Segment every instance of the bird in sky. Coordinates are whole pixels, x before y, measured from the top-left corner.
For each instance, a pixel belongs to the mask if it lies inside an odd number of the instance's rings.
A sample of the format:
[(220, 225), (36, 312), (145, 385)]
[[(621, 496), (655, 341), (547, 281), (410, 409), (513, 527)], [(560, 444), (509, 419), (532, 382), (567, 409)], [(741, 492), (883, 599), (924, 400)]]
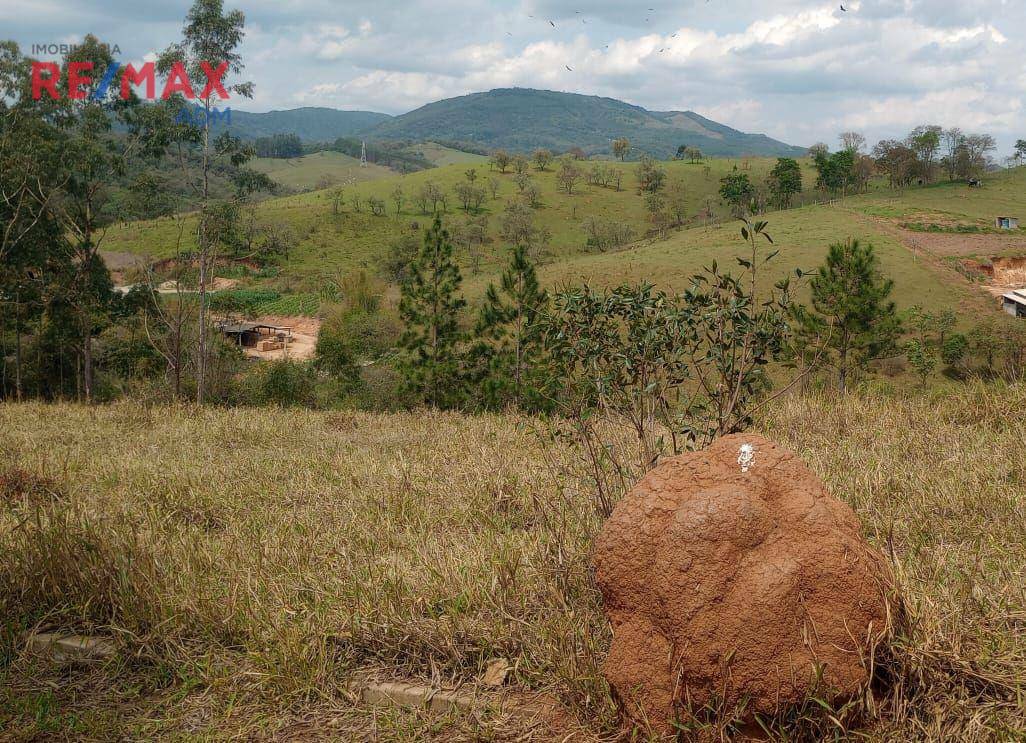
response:
[(839, 7), (842, 12), (847, 12), (847, 10), (842, 3)]
[(567, 70), (572, 72), (573, 71), (572, 69), (569, 65), (565, 65), (565, 66)]
[(551, 20), (549, 20), (550, 25), (554, 28), (556, 27), (556, 24)]

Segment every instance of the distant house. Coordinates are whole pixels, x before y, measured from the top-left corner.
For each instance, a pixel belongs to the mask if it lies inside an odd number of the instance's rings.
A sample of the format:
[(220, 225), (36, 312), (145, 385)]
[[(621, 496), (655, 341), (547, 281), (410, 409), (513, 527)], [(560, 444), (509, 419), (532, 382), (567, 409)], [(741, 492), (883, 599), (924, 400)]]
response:
[(1010, 315), (1021, 318), (1026, 318), (1026, 289), (1012, 290), (1002, 296), (1002, 303), (1004, 311)]
[(998, 229), (1014, 230), (1019, 228), (1019, 222), (1018, 218), (1005, 216), (996, 217), (995, 224)]

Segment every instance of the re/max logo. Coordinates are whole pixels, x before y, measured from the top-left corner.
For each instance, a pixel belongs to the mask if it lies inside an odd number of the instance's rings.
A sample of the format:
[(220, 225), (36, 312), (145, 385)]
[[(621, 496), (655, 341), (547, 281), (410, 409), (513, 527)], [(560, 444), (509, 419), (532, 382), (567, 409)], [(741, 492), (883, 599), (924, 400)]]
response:
[[(95, 82), (90, 74), (94, 66), (92, 62), (72, 62), (67, 65), (66, 88), (68, 98), (78, 100), (102, 100), (107, 97), (111, 85), (115, 83), (122, 65), (113, 61), (90, 94), (85, 90)], [(133, 87), (144, 86), (144, 99), (155, 100), (156, 79), (154, 62), (147, 62), (137, 71), (131, 63), (125, 66), (120, 78), (120, 98), (127, 101)], [(32, 97), (38, 101), (45, 91), (54, 100), (60, 99), (62, 93), (58, 88), (62, 76), (59, 64), (52, 62), (32, 62)], [(178, 92), (189, 100), (198, 98), (183, 63), (177, 62), (172, 66), (159, 98), (166, 100)], [(215, 68), (207, 62), (201, 62), (200, 67), (206, 79), (205, 85), (198, 97), (203, 101), (216, 95), (220, 100), (228, 99), (229, 95), (222, 82), (229, 63), (223, 62)]]

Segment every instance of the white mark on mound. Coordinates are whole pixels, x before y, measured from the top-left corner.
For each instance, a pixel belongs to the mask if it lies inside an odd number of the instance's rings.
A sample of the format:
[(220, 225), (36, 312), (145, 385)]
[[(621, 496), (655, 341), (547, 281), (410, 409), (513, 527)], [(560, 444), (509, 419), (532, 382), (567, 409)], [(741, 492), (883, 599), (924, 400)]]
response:
[(737, 461), (741, 468), (741, 473), (747, 473), (754, 463), (755, 455), (755, 448), (752, 444), (745, 443), (740, 447)]

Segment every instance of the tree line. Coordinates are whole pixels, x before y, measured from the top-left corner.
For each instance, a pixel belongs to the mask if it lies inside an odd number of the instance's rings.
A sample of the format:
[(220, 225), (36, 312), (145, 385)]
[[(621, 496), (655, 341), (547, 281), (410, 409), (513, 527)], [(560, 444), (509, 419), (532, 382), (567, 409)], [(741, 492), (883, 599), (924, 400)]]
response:
[[(266, 176), (243, 167), (254, 151), (227, 132), (213, 136), (210, 114), (215, 102), (212, 89), (197, 101), (206, 116), (181, 116), (196, 105), (177, 94), (159, 103), (143, 105), (129, 85), (100, 86), (114, 63), (108, 46), (90, 34), (60, 64), (61, 97), (31, 95), (32, 63), (12, 41), (0, 43), (0, 220), (4, 226), (0, 254), (0, 297), (4, 305), (4, 339), (14, 336), (14, 373), (8, 374), (8, 355), (4, 353), (4, 383), (18, 396), (25, 395), (30, 361), (37, 392), (49, 395), (66, 395), (70, 379), (81, 397), (90, 401), (96, 396), (94, 338), (114, 326), (125, 301), (114, 294), (110, 274), (99, 254), (108, 226), (125, 217), (109, 186), (123, 173), (173, 155), (183, 166), (180, 178), (193, 197), (188, 206), (198, 210), (192, 250), (181, 263), (197, 273), (196, 322), (186, 324), (184, 308), (177, 319), (163, 323), (167, 332), (195, 332), (194, 393), (198, 403), (207, 398), (209, 372), (218, 351), (210, 340), (207, 297), (212, 268), (236, 207), (254, 192), (274, 186)], [(227, 66), (222, 83), (231, 95), (252, 96), (252, 84), (232, 79), (243, 69), (238, 47), (243, 37), (244, 16), (238, 11), (225, 11), (220, 0), (196, 0), (185, 19), (181, 41), (168, 47), (157, 59), (156, 71), (165, 77), (179, 64), (198, 80), (202, 77), (202, 65), (215, 58)], [(211, 188), (214, 172), (229, 165), (234, 192), (229, 198), (215, 198)], [(92, 74), (75, 90), (68, 90), (68, 68), (89, 68)], [(179, 338), (158, 345), (180, 349), (187, 344)], [(123, 86), (131, 95), (121, 98)]]

